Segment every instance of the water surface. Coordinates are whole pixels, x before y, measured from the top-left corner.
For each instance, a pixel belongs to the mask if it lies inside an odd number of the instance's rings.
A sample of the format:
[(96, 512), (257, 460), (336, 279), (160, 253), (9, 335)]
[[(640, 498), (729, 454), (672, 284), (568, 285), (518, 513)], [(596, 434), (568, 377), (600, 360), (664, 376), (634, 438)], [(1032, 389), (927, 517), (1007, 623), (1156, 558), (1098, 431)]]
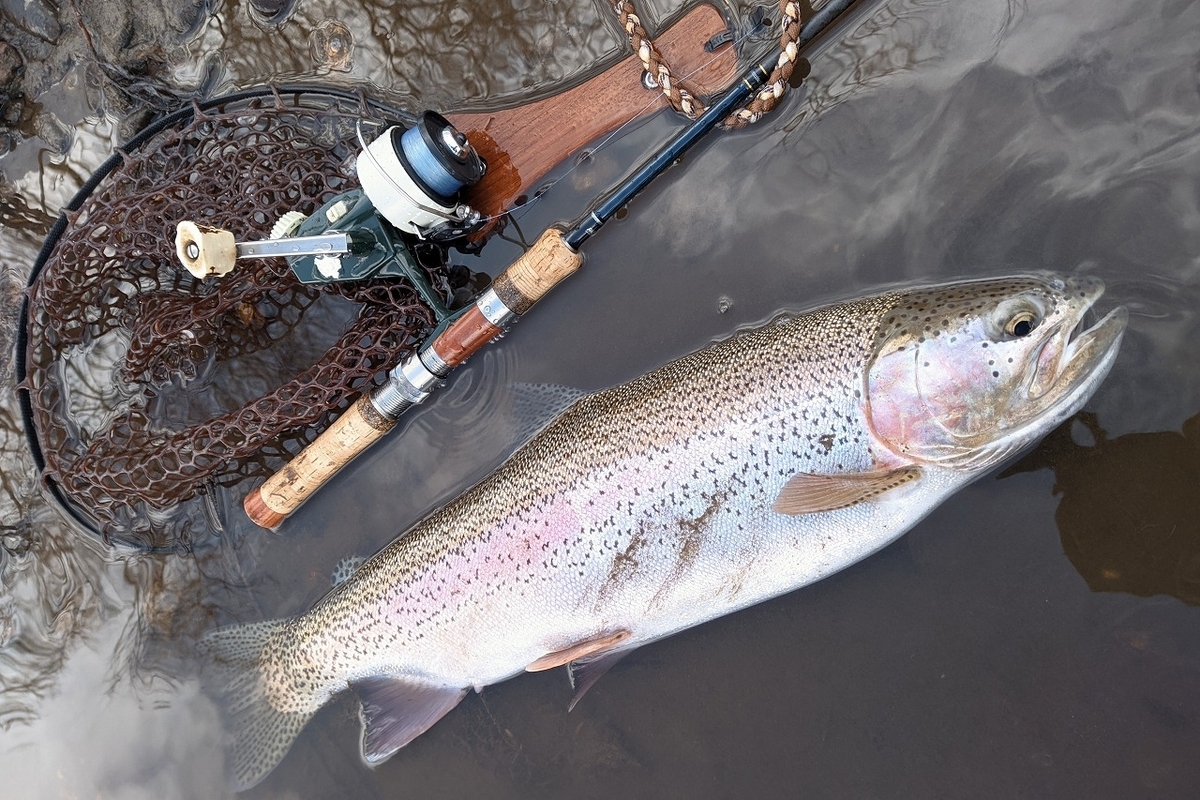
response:
[[(333, 702), (306, 728), (282, 765), (247, 797), (809, 796), (814, 797), (1193, 797), (1200, 782), (1200, 444), (1200, 325), (1200, 4), (1177, 0), (1125, 4), (1112, 0), (884, 0), (813, 59), (812, 79), (767, 120), (744, 132), (715, 134), (586, 246), (586, 267), (385, 442), (340, 475), (274, 538), (226, 509), (227, 544), (181, 558), (108, 551), (67, 525), (36, 487), (11, 392), (0, 407), (0, 534), (0, 767), (4, 797), (221, 797), (221, 729), (189, 649), (198, 634), (218, 624), (298, 613), (322, 595), (340, 558), (374, 552), (422, 514), (488, 472), (511, 444), (502, 427), (514, 382), (550, 382), (592, 390), (625, 380), (784, 308), (806, 308), (891, 284), (1042, 269), (1089, 271), (1109, 283), (1105, 304), (1126, 303), (1133, 314), (1119, 362), (1085, 413), (1015, 467), (970, 486), (888, 550), (819, 584), (645, 648), (621, 663), (568, 715), (569, 689), (561, 673), (527, 675), (477, 694), (376, 771), (359, 762), (357, 712), (348, 695)], [(244, 4), (223, 4), (167, 55), (176, 92), (247, 85), (271, 75), (369, 82), (394, 102), (450, 110), (536, 96), (617, 54), (621, 42), (593, 3), (420, 3), (398, 8), (301, 1), (296, 18), (272, 32), (254, 26)], [(70, 132), (45, 124), (0, 161), (6, 179), (0, 249), (5, 336), (15, 327), (14, 297), (58, 209), (122, 136), (121, 112), (82, 60), (36, 97)], [(563, 179), (518, 221), (526, 237), (581, 212), (594, 192), (681, 124), (661, 114)], [(322, 60), (311, 34), (334, 18), (354, 37), (349, 61)], [(495, 270), (520, 250), (494, 241), (471, 267)], [(659, 0), (647, 16), (661, 20), (677, 9)]]

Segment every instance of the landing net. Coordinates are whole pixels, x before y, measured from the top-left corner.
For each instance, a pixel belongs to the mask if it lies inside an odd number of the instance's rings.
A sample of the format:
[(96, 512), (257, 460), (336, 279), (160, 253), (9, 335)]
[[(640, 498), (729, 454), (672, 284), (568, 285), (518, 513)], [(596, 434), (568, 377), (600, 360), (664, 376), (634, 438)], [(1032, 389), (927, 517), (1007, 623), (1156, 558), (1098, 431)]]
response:
[[(320, 88), (245, 92), (184, 110), (155, 124), (103, 166), (73, 200), (49, 238), (35, 266), (22, 321), (20, 388), (30, 442), (48, 487), (80, 523), (110, 539), (146, 548), (184, 549), (212, 536), (224, 509), (319, 434), (375, 376), (394, 364), (424, 339), (435, 319), (409, 283), (394, 279), (313, 286), (301, 284), (282, 259), (240, 261), (232, 275), (201, 282), (181, 268), (174, 253), (175, 223), (185, 218), (231, 230), (240, 241), (266, 238), (277, 219), (287, 211), (312, 212), (332, 197), (354, 187), (355, 123), (361, 119), (412, 124), (400, 112), (356, 96)], [(430, 247), (416, 254), (446, 304), (471, 276), (450, 273), (443, 251)], [(247, 482), (239, 493), (223, 491)]]

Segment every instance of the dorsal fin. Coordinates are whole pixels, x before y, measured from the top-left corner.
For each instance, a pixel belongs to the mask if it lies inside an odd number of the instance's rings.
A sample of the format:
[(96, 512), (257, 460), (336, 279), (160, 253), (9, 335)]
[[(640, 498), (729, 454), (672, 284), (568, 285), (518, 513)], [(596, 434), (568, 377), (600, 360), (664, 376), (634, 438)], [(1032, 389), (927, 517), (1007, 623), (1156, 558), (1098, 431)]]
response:
[(566, 385), (543, 383), (518, 383), (508, 387), (512, 400), (512, 413), (515, 426), (514, 436), (515, 445), (523, 444), (530, 439), (549, 423), (587, 393), (583, 391)]
[(791, 478), (784, 486), (772, 507), (776, 512), (792, 516), (834, 510), (851, 506), (874, 498), (918, 480), (923, 474), (919, 467), (909, 466), (896, 469), (829, 475), (800, 473)]

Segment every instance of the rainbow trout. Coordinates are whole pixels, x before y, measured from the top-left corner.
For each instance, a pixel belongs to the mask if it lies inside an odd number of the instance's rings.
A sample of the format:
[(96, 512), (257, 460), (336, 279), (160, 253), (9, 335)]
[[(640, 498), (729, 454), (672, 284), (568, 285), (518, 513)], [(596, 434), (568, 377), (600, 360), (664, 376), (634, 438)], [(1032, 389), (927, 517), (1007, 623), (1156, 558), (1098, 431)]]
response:
[(361, 698), (364, 759), (372, 765), (386, 759), (455, 707), (466, 693), (524, 672), (566, 665), (578, 698), (617, 660), (641, 645), (809, 584), (851, 565), (898, 538), (955, 491), (1030, 445), (1081, 408), (1111, 368), (1127, 321), (1122, 307), (1083, 331), (1083, 316), (1104, 290), (1097, 279), (1024, 276), (895, 291), (776, 320), (693, 353), (627, 384), (580, 398), (486, 479), (391, 543), (302, 616), (214, 630), (202, 642), (221, 674), (232, 734), (231, 777), (240, 789), (255, 784), (273, 769), (311, 716), (336, 693), (352, 688)]

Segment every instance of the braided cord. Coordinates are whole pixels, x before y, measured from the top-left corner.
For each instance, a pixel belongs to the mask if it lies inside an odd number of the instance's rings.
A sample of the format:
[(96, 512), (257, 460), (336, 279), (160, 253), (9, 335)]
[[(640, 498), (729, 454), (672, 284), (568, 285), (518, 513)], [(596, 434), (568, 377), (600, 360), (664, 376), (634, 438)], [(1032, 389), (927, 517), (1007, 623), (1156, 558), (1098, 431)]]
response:
[[(646, 72), (657, 85), (673, 108), (691, 119), (699, 117), (707, 108), (687, 81), (676, 78), (649, 36), (635, 10), (631, 0), (614, 0), (613, 8), (634, 52), (638, 55)], [(726, 128), (740, 128), (757, 121), (774, 108), (786, 92), (798, 58), (798, 44), (802, 22), (802, 9), (800, 0), (780, 0), (780, 7), (783, 23), (780, 41), (781, 52), (777, 64), (768, 80), (753, 99), (744, 107), (730, 115), (723, 123)]]

